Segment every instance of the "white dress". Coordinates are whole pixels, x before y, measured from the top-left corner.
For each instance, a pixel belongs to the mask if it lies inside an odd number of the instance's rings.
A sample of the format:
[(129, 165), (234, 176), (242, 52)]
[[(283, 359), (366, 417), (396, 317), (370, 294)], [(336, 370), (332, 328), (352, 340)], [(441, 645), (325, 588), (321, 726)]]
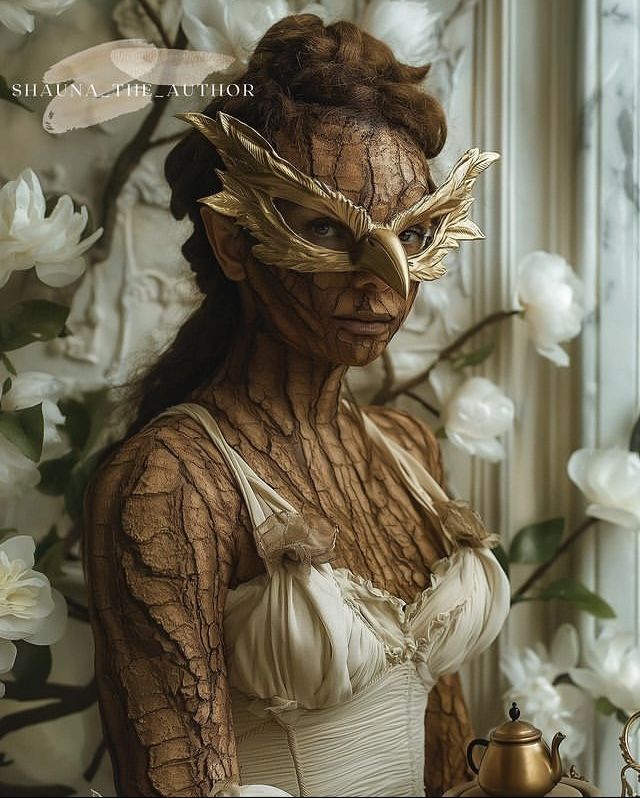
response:
[[(243, 785), (225, 794), (315, 796), (424, 796), (424, 721), (428, 693), (442, 674), (456, 672), (468, 659), (488, 647), (500, 631), (510, 606), (509, 582), (495, 558), (478, 539), (465, 546), (446, 524), (440, 525), (449, 554), (433, 566), (430, 586), (409, 604), (344, 568), (333, 568), (328, 562), (337, 531), (319, 519), (304, 517), (262, 480), (226, 442), (215, 420), (201, 405), (185, 403), (168, 409), (161, 415), (185, 413), (200, 422), (210, 435), (235, 476), (251, 517), (257, 549), (268, 571), (228, 592), (224, 622), (225, 655), (231, 685), (233, 724)], [(366, 428), (375, 443), (385, 448), (414, 498), (435, 518), (443, 518), (442, 508), (456, 505), (415, 458), (385, 434), (365, 415)]]

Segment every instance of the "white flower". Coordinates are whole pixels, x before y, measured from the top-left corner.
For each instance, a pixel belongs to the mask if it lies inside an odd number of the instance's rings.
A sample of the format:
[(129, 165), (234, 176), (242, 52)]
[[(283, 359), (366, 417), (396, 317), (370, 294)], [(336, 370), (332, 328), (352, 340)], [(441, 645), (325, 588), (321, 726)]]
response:
[(616, 525), (632, 529), (640, 529), (640, 457), (637, 453), (613, 448), (600, 450), (582, 449), (573, 453), (568, 462), (568, 472), (571, 479), (580, 489), (591, 503), (587, 507), (587, 514)]
[(456, 376), (452, 369), (439, 366), (431, 372), (430, 379), (437, 396), (443, 407), (442, 420), (448, 439), (456, 446), (471, 454), (495, 463), (504, 457), (504, 448), (497, 438), (511, 427), (514, 419), (514, 404), (491, 380), (480, 377), (471, 377), (455, 386)]
[(586, 667), (570, 669), (570, 677), (596, 700), (602, 697), (608, 699), (611, 704), (630, 715), (640, 709), (640, 646), (636, 645), (633, 635), (622, 632), (610, 626), (598, 638), (585, 648), (584, 656)]
[(437, 35), (439, 14), (431, 11), (429, 4), (421, 0), (404, 0), (400, 3), (395, 0), (372, 0), (365, 8), (362, 17), (356, 21), (367, 32), (386, 43), (393, 50), (395, 57), (401, 62), (419, 67), (434, 60), (437, 44)]
[[(15, 662), (17, 651), (16, 647), (12, 642), (5, 640), (0, 640), (0, 674), (5, 673), (11, 670)], [(6, 691), (4, 683), (0, 682), (0, 698), (4, 696)]]
[(44, 447), (59, 443), (62, 439), (56, 426), (64, 423), (65, 418), (56, 404), (65, 389), (62, 381), (47, 373), (34, 371), (32, 372), (23, 372), (13, 377), (10, 391), (2, 396), (0, 403), (0, 409), (10, 411), (24, 409), (42, 403), (42, 409), (44, 421)]
[(32, 32), (34, 28), (34, 16), (31, 12), (48, 15), (58, 15), (64, 11), (73, 4), (76, 0), (0, 0), (0, 22), (15, 33), (24, 34)]
[(0, 543), (0, 638), (6, 640), (23, 640), (36, 645), (49, 645), (59, 640), (65, 632), (67, 620), (67, 608), (65, 600), (61, 593), (51, 586), (45, 575), (33, 570), (35, 546), (34, 538), (27, 535), (17, 535)]
[(81, 242), (80, 237), (87, 223), (88, 217), (87, 209), (83, 206), (79, 213), (74, 210), (72, 199), (67, 195), (60, 197), (49, 217), (45, 216), (46, 206), (45, 199), (37, 175), (30, 169), (25, 169), (16, 180), (6, 183), (0, 191), (0, 288), (6, 284), (13, 271), (28, 269), (35, 266), (37, 276), (44, 283), (52, 287), (60, 287), (74, 281), (84, 272), (85, 264), (82, 255), (97, 239), (102, 233), (102, 227)]
[(569, 366), (569, 358), (565, 350), (560, 347), (559, 343), (570, 340), (579, 334), (585, 313), (583, 303), (583, 284), (569, 264), (559, 255), (541, 251), (537, 251), (526, 256), (520, 265), (516, 288), (518, 306), (524, 310), (524, 319), (528, 327), (529, 335), (539, 354), (551, 360), (558, 366)]
[(225, 0), (184, 0), (183, 7), (182, 27), (193, 49), (234, 56), (237, 60), (233, 68), (238, 69), (245, 67), (257, 43), (263, 35), (273, 24), (292, 12), (286, 0), (264, 0), (258, 4), (253, 0), (234, 0), (233, 4)]
[(291, 14), (317, 14), (326, 25), (339, 19), (353, 21), (366, 31), (390, 46), (399, 61), (415, 65), (422, 65), (433, 60), (436, 54), (439, 14), (432, 12), (423, 0), (371, 0), (360, 14), (356, 13), (357, 3), (352, 0), (329, 0), (305, 2), (300, 0), (262, 0), (258, 3), (252, 0), (184, 0), (182, 26), (191, 45), (195, 49), (236, 56), (235, 70), (245, 68), (258, 41), (274, 23)]
[(3, 503), (11, 499), (15, 499), (39, 483), (41, 475), (35, 463), (26, 457), (17, 447), (0, 433), (0, 499)]
[(562, 745), (561, 754), (570, 759), (574, 759), (584, 750), (586, 743), (586, 729), (589, 710), (589, 701), (581, 690), (570, 684), (553, 684), (558, 676), (568, 673), (577, 664), (579, 651), (577, 632), (571, 625), (564, 624), (557, 631), (553, 639), (550, 651), (541, 643), (512, 652), (506, 652), (501, 655), (501, 668), (511, 685), (504, 697), (507, 708), (514, 701), (518, 704), (522, 717), (542, 730), (545, 737), (550, 740), (558, 730), (565, 734), (567, 738)]

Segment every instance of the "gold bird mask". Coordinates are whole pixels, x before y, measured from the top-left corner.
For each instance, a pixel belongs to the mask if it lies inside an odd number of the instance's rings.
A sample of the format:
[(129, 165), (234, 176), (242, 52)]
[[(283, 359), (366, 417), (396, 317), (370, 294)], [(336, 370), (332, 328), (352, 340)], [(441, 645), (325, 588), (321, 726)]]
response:
[[(469, 149), (455, 164), (446, 180), (432, 193), (424, 196), (410, 207), (396, 214), (387, 225), (373, 222), (365, 208), (352, 202), (340, 192), (307, 175), (279, 155), (267, 140), (249, 125), (219, 110), (216, 120), (199, 113), (177, 114), (200, 132), (215, 146), (227, 169), (216, 171), (224, 187), (219, 193), (198, 199), (201, 203), (226, 216), (234, 218), (237, 224), (249, 231), (259, 242), (252, 247), (253, 254), (264, 263), (301, 272), (314, 272), (366, 270), (375, 274), (404, 297), (408, 296), (410, 281), (433, 280), (447, 272), (441, 262), (448, 251), (457, 248), (461, 240), (483, 239), (484, 235), (468, 216), (473, 199), (471, 193), (476, 177), (500, 156), (495, 153)], [(349, 251), (331, 249), (307, 240), (288, 225), (273, 201), (276, 197), (313, 210), (348, 229), (355, 243)], [(432, 232), (430, 238), (425, 235), (422, 248), (408, 255), (399, 235), (416, 225)]]

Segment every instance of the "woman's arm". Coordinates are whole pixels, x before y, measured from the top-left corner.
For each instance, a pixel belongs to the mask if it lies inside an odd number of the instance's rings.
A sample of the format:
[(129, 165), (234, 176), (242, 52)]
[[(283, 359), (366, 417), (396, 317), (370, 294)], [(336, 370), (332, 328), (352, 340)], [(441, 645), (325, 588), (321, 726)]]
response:
[[(85, 496), (85, 568), (88, 584), (90, 615), (96, 645), (96, 668), (101, 714), (119, 796), (207, 796), (217, 782), (239, 781), (223, 647), (222, 619), (234, 556), (233, 528), (236, 515), (229, 505), (232, 491), (215, 491), (216, 476), (211, 474), (212, 461), (200, 453), (197, 430), (183, 431), (188, 422), (150, 429), (124, 444), (94, 479)], [(225, 474), (221, 469), (220, 480), (224, 486)]]

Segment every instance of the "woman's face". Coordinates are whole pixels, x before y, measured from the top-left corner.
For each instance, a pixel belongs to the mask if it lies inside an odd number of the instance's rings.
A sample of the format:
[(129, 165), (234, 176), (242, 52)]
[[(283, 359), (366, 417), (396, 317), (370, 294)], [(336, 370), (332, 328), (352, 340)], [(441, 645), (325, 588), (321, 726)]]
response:
[[(245, 264), (246, 280), (241, 285), (241, 294), (272, 332), (292, 347), (312, 357), (337, 365), (365, 365), (379, 357), (410, 311), (417, 292), (417, 282), (412, 282), (407, 300), (373, 274), (365, 271), (302, 273), (266, 265), (249, 256)], [(276, 135), (274, 144), (279, 154), (307, 173), (337, 189), (354, 202), (366, 208), (373, 221), (383, 223), (428, 193), (428, 169), (426, 160), (417, 146), (405, 135), (386, 126), (343, 120), (318, 122), (302, 153), (285, 135)], [(333, 249), (350, 250), (353, 243), (350, 233), (336, 222), (313, 211), (283, 200), (275, 202), (289, 226), (308, 240)], [(399, 236), (409, 255), (421, 248), (426, 231), (410, 229)]]

